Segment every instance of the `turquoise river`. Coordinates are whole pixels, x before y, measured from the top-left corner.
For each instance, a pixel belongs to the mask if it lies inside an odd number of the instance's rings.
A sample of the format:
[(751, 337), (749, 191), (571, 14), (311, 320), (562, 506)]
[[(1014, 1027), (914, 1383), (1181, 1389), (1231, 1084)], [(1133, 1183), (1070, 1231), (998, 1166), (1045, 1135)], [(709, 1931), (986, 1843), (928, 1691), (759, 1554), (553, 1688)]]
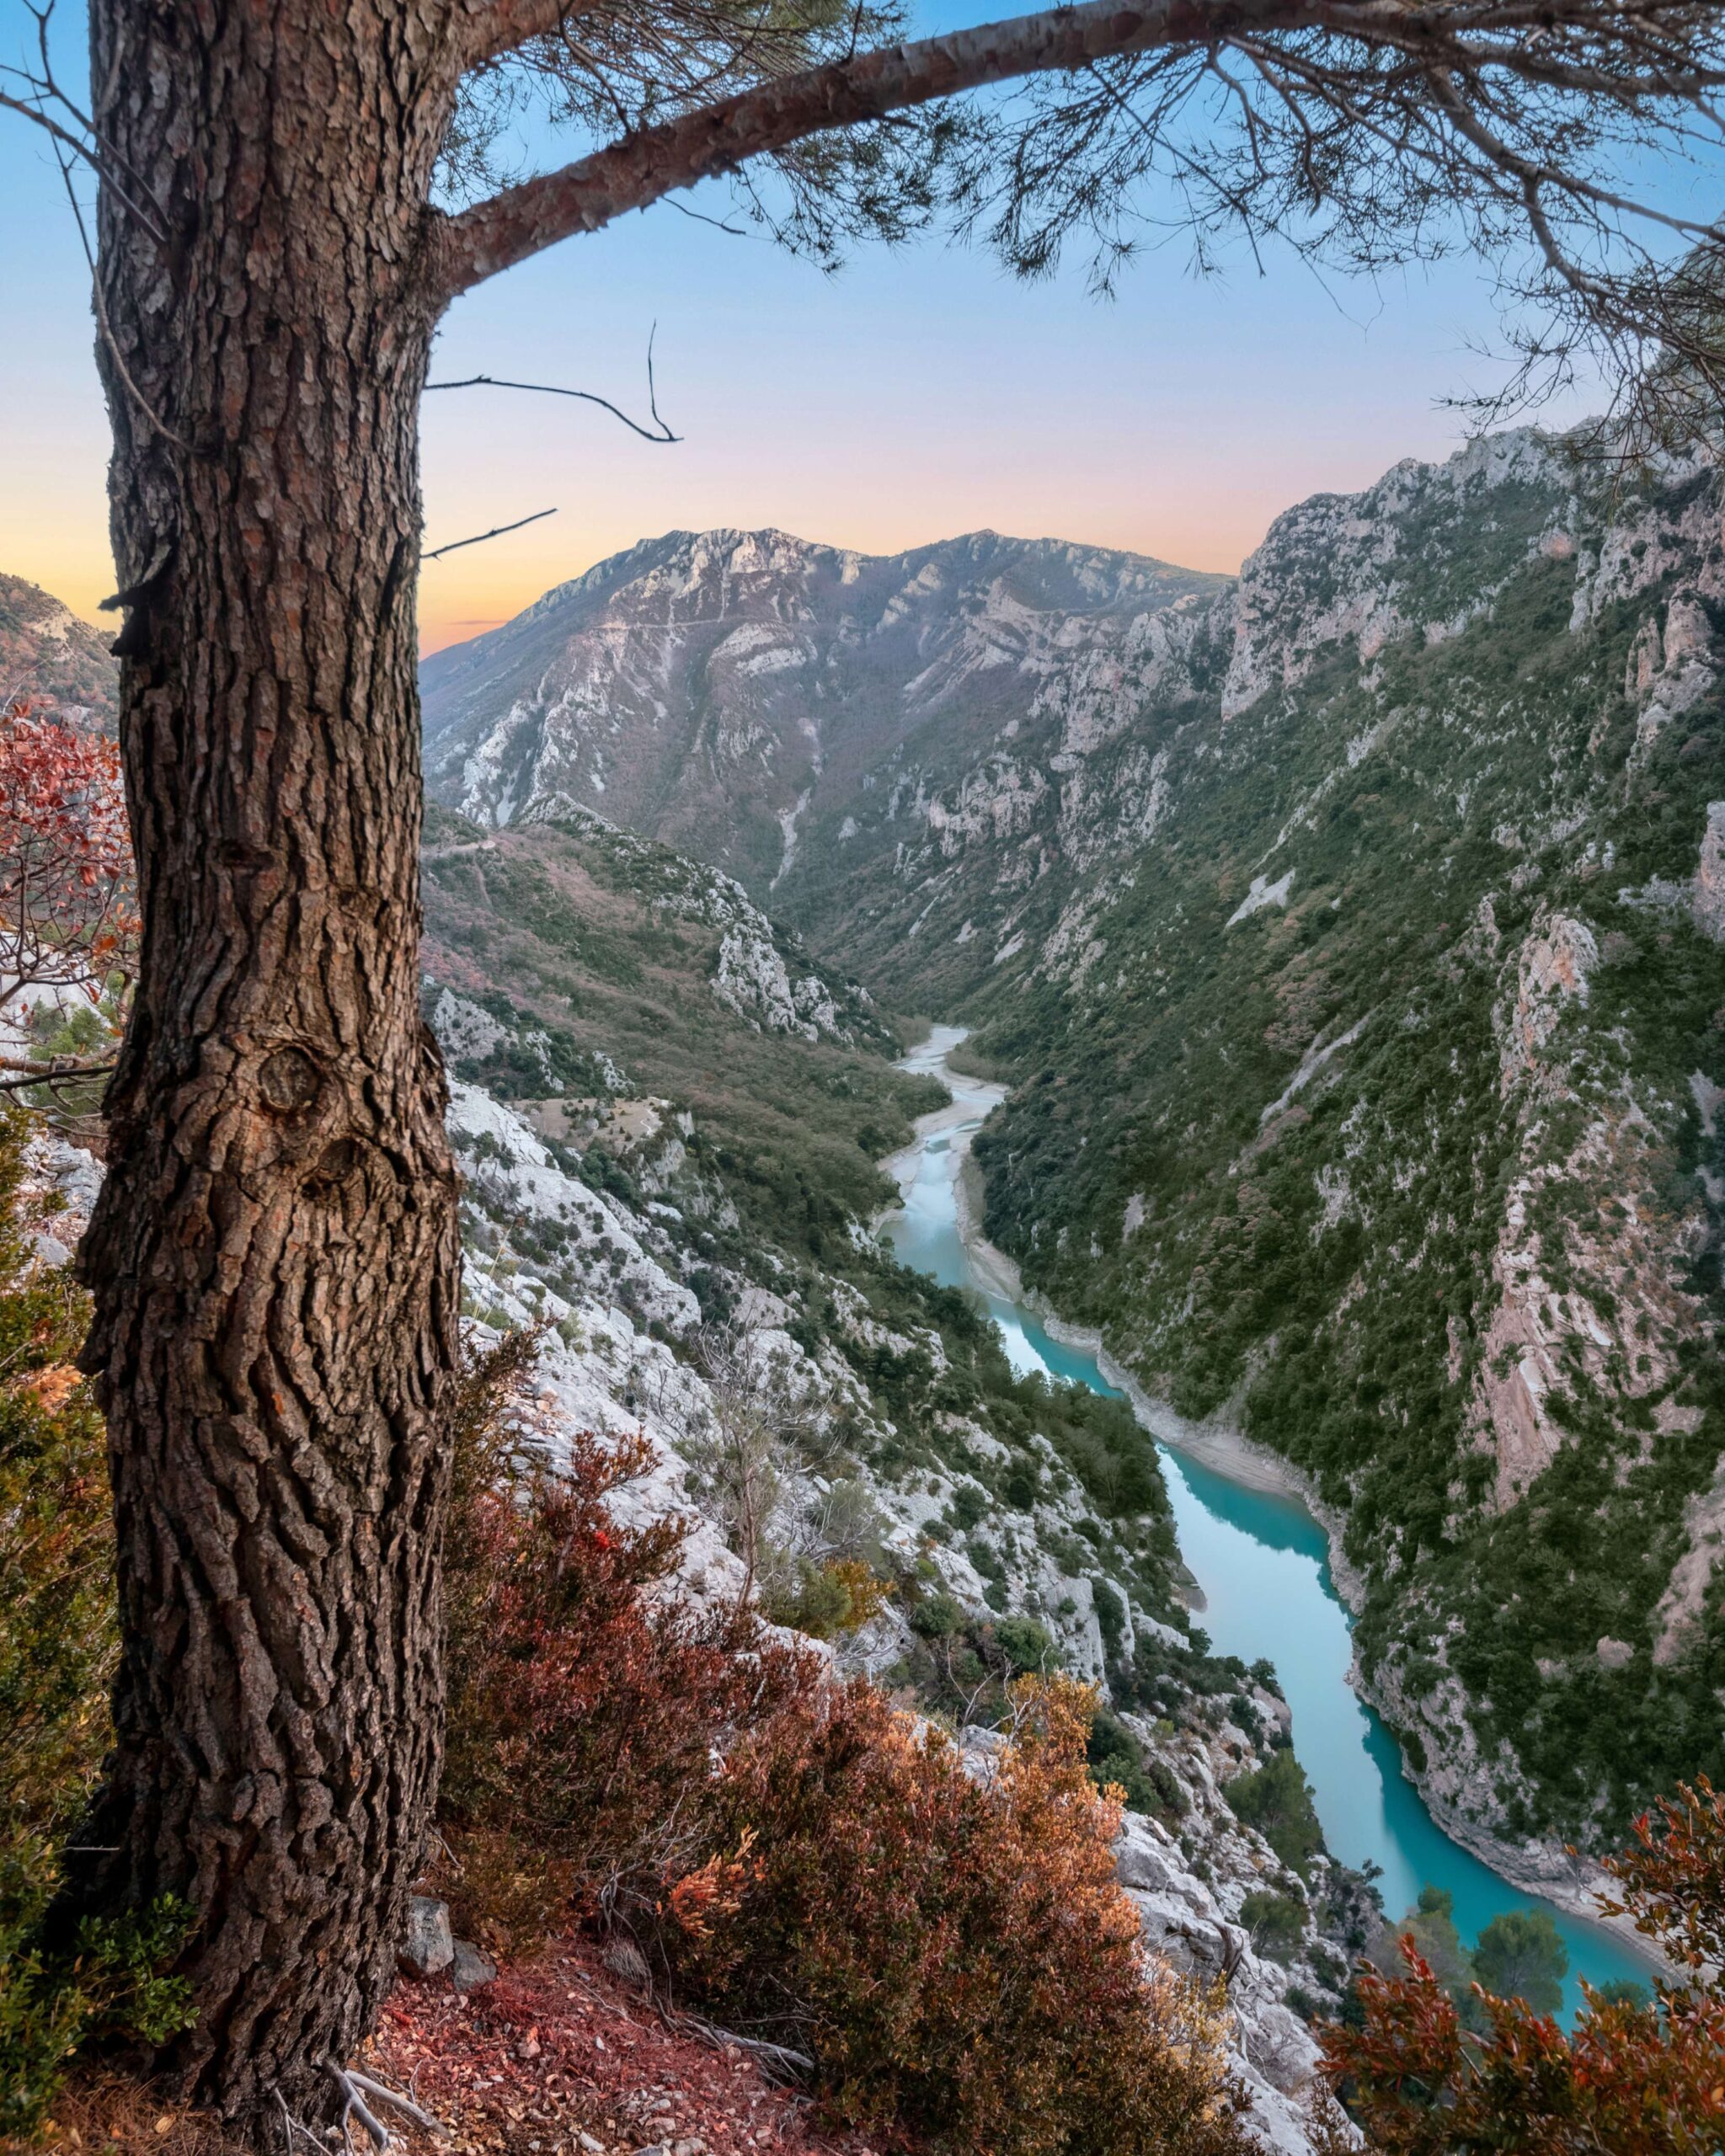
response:
[[(1199, 1620), (1215, 1652), (1273, 1662), (1292, 1711), (1295, 1751), (1311, 1781), (1329, 1849), (1349, 1865), (1376, 1865), (1386, 1912), (1393, 1919), (1410, 1907), (1426, 1882), (1449, 1891), (1462, 1938), (1470, 1942), (1493, 1916), (1509, 1908), (1549, 1908), (1569, 1951), (1566, 2005), (1580, 2004), (1577, 1979), (1648, 1981), (1648, 1967), (1605, 1929), (1518, 1891), (1439, 1828), (1402, 1770), (1397, 1747), (1378, 1716), (1349, 1687), (1349, 1618), (1331, 1582), (1325, 1532), (1297, 1499), (1247, 1486), (1164, 1444), (1159, 1446), (1183, 1556), (1206, 1598)], [(1020, 1373), (1038, 1369), (1112, 1394), (1091, 1354), (1053, 1340), (1034, 1316), (979, 1272), (959, 1235), (956, 1175), (967, 1139), (1000, 1099), (1003, 1089), (951, 1070), (946, 1059), (964, 1035), (961, 1028), (941, 1026), (904, 1062), (905, 1069), (937, 1076), (953, 1092), (951, 1112), (922, 1119), (917, 1145), (888, 1165), (900, 1182), (903, 1209), (888, 1216), (884, 1230), (902, 1262), (980, 1296), (1001, 1329), (1009, 1356)]]

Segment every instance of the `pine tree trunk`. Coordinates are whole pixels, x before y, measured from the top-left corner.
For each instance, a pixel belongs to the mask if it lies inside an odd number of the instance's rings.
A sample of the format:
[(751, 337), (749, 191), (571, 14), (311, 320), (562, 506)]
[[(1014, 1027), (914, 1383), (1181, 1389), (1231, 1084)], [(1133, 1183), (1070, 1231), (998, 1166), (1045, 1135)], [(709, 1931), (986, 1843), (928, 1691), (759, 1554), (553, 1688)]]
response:
[[(406, 1890), (423, 1856), (441, 1751), (440, 1549), (458, 1285), (456, 1201), (440, 1059), (419, 1011), (420, 781), (414, 604), (419, 536), (416, 418), (433, 323), (414, 284), (430, 171), (447, 112), (441, 4), (152, 5), (93, 0), (93, 107), (122, 182), (101, 192), (101, 358), (115, 431), (110, 508), (123, 595), (121, 736), (140, 870), (145, 940), (136, 1007), (109, 1097), (109, 1174), (81, 1257), (98, 1310), (87, 1356), (109, 1419), (124, 1642), (110, 1775), (66, 1905), (105, 1909), (180, 1896), (195, 1919), (184, 1961), (200, 2018), (166, 2062), (236, 2121), (269, 2125), (277, 2089), (302, 2116), (328, 2115), (328, 2060), (347, 2056), (388, 1988)], [(149, 236), (121, 193), (166, 218), (168, 245)]]

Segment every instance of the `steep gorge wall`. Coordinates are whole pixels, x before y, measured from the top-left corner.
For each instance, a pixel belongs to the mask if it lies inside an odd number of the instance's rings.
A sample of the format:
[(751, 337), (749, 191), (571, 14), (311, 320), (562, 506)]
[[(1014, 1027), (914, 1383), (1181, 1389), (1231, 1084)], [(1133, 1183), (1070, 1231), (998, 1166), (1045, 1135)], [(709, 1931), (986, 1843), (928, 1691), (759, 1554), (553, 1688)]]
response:
[(996, 892), (985, 931), (971, 864), (968, 924), (994, 940), (996, 979), (971, 994), (980, 1043), (1021, 1081), (982, 1144), (990, 1230), (1060, 1308), (1099, 1325), (1142, 1381), (1191, 1413), (1226, 1412), (1304, 1467), (1348, 1520), (1347, 1552), (1366, 1582), (1360, 1660), (1429, 1792), (1476, 1843), (1607, 1843), (1653, 1790), (1722, 1764), (1718, 1468), (1725, 1438), (1718, 1331), (1725, 964), (1717, 895), (1725, 759), (1717, 674), (1724, 586), (1717, 473), (1672, 470), (1610, 498), (1589, 490), (1557, 448), (1525, 436), (1479, 446), (1439, 470), (1402, 467), (1365, 497), (1316, 502), (1282, 522), (1243, 576), (1222, 689), (1209, 708), (1151, 707), (1164, 799), (1149, 842), (1132, 838), (1137, 799), (1093, 787), (1104, 867)]

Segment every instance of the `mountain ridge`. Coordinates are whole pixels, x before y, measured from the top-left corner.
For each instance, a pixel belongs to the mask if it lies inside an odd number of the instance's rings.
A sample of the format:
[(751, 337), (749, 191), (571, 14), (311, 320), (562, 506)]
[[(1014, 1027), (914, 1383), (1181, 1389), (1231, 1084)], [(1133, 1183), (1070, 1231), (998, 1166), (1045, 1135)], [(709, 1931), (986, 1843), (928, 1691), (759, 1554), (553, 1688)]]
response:
[[(423, 671), (428, 787), (436, 798), (481, 822), (508, 822), (533, 799), (569, 799), (708, 858), (740, 877), (758, 899), (789, 867), (801, 819), (938, 710), (961, 716), (975, 706), (978, 681), (1031, 659), (1051, 664), (1070, 622), (1115, 624), (1210, 593), (1224, 580), (1138, 556), (1057, 541), (1017, 542), (983, 532), (883, 557), (807, 542), (776, 531), (720, 530), (647, 541), (547, 594), (513, 622), (427, 661)], [(712, 814), (713, 787), (725, 805), (722, 824)]]
[(0, 707), (15, 699), (28, 699), (33, 707), (78, 723), (92, 723), (111, 729), (117, 711), (118, 669), (107, 638), (41, 587), (19, 577), (0, 573)]

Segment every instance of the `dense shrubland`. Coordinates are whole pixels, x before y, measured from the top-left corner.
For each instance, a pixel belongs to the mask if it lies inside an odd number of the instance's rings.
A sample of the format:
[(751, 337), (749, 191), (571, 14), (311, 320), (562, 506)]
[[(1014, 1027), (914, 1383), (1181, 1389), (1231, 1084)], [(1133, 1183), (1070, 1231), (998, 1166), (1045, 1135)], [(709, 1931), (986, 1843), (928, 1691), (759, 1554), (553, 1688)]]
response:
[(644, 1463), (633, 1449), (579, 1442), (558, 1478), (515, 1458), (496, 1395), (515, 1351), (505, 1347), (477, 1369), (463, 1414), (451, 1568), (451, 1724), (444, 1804), (449, 1889), (465, 1922), (524, 1929), (579, 1919), (625, 1929), (675, 1999), (807, 2057), (829, 2116), (879, 2134), (955, 2150), (1135, 2152), (1215, 2156), (1244, 2147), (1220, 2062), (1220, 2001), (1144, 1962), (1135, 1912), (1116, 1883), (1111, 1852), (1119, 1796), (1099, 1790), (1087, 1764), (1094, 1697), (1069, 1679), (998, 1673), (1009, 1728), (985, 1777), (969, 1774), (954, 1742), (904, 1715), (865, 1679), (835, 1680), (814, 1651), (785, 1646), (734, 1603), (692, 1605), (672, 1579), (681, 1531), (673, 1522), (622, 1527), (605, 1500)]

